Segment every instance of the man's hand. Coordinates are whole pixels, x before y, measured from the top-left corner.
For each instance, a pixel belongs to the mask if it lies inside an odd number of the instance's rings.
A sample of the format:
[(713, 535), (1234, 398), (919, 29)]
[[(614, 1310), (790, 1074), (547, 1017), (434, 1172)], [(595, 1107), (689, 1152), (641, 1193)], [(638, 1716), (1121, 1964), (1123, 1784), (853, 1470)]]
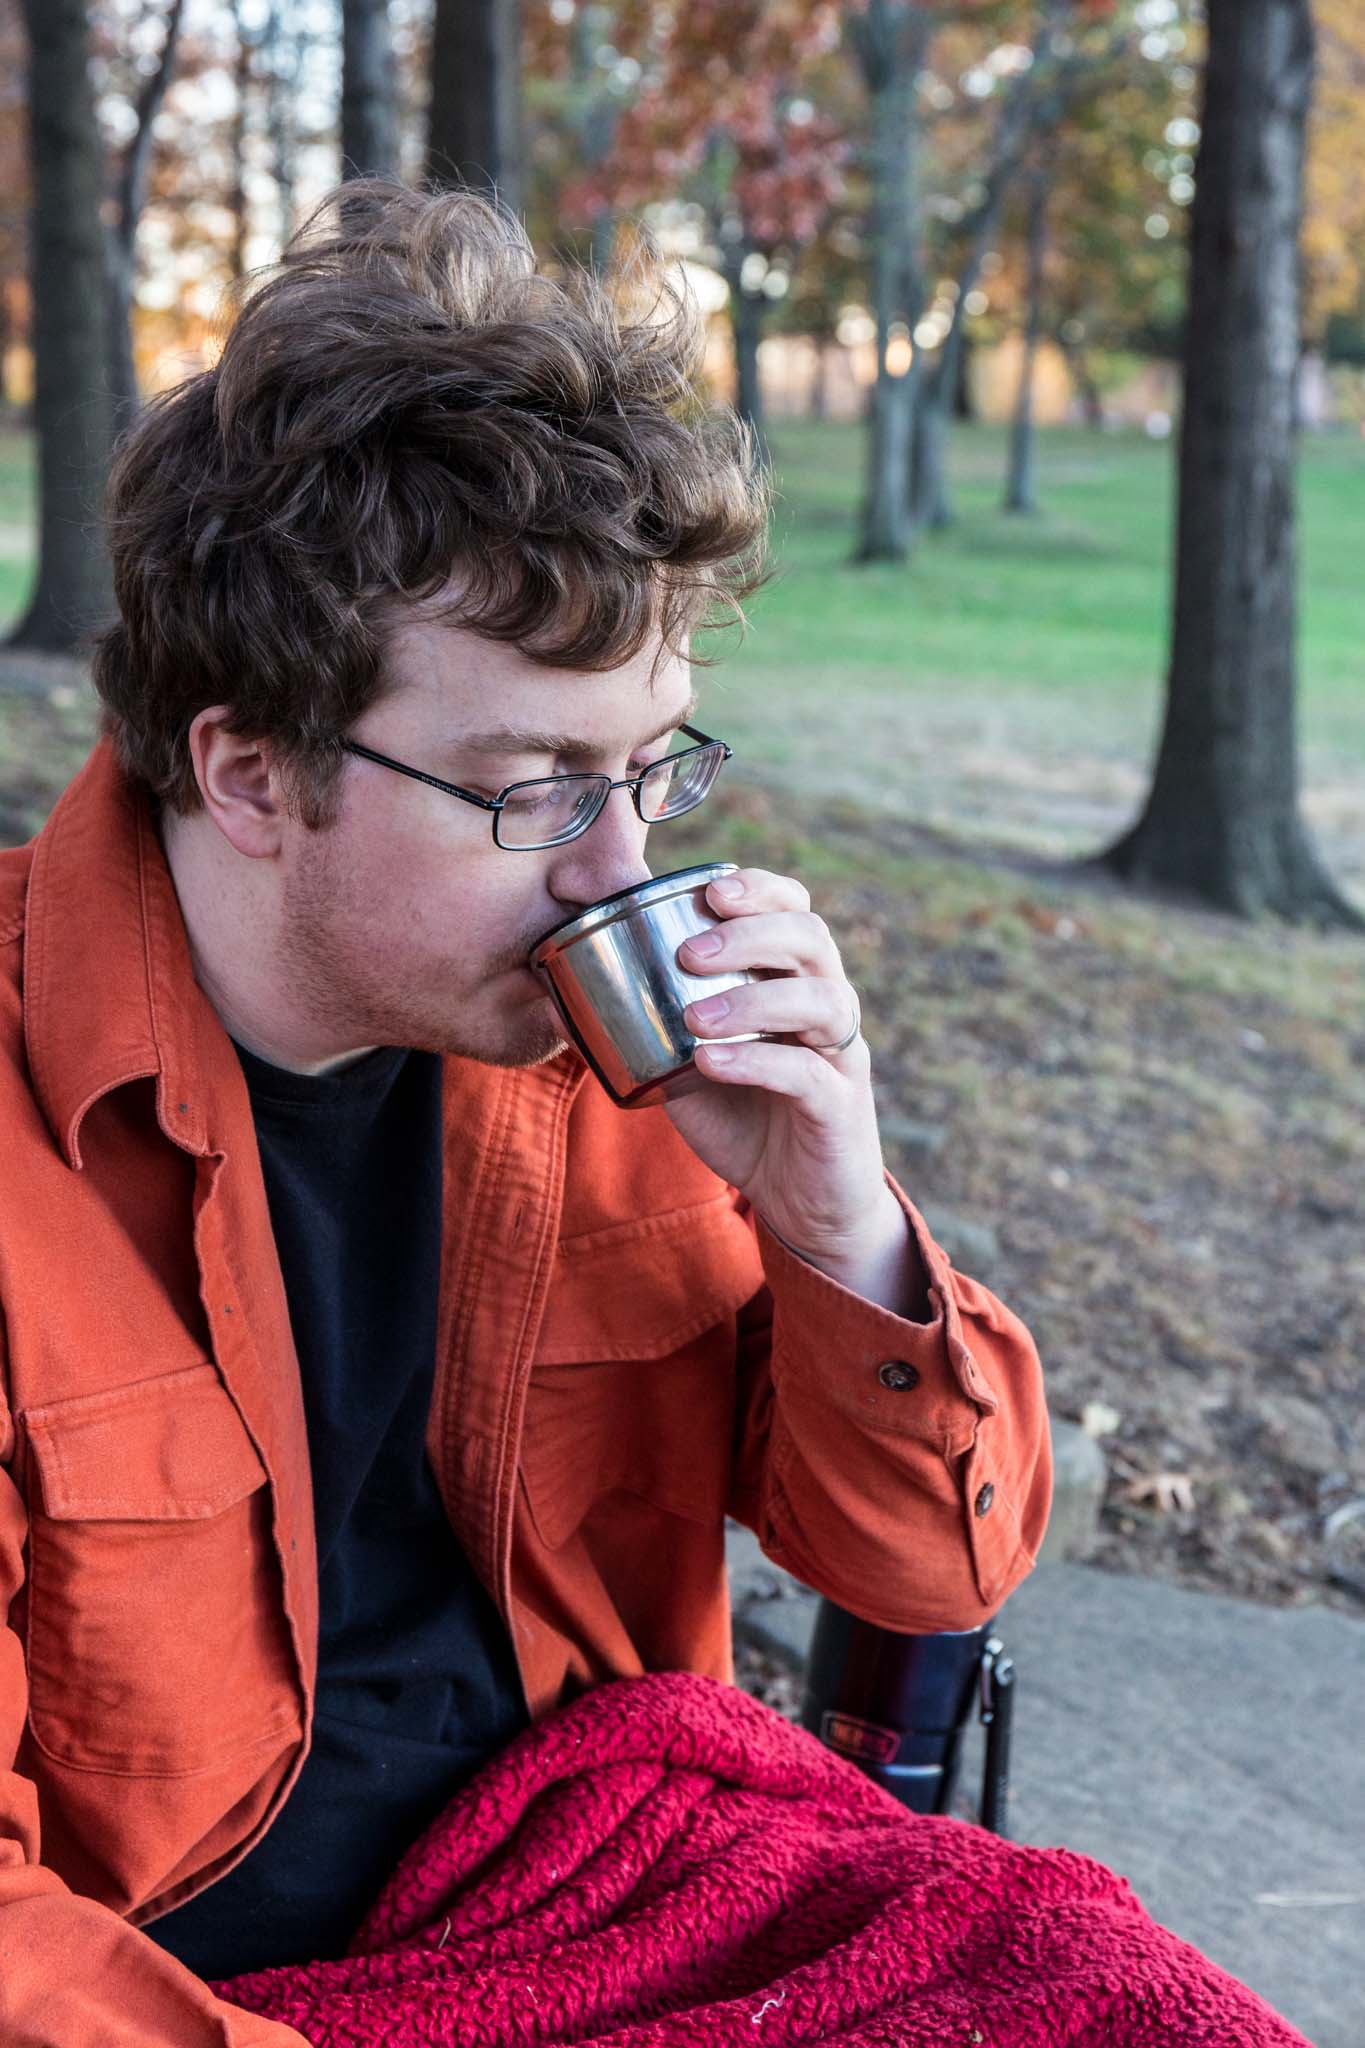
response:
[(857, 998), (844, 973), (838, 949), (800, 881), (746, 868), (710, 884), (706, 897), (722, 925), (679, 948), (678, 962), (693, 974), (759, 969), (775, 976), (689, 1004), (685, 1021), (702, 1041), (751, 1032), (780, 1033), (787, 1043), (701, 1044), (695, 1064), (714, 1086), (666, 1104), (667, 1114), (705, 1164), (744, 1194), (762, 1220), (797, 1252), (844, 1283), (903, 1314), (916, 1315), (924, 1305), (924, 1278), (905, 1217), (885, 1181), (866, 1043), (859, 1034), (839, 1053), (817, 1051), (843, 1040), (859, 1016)]

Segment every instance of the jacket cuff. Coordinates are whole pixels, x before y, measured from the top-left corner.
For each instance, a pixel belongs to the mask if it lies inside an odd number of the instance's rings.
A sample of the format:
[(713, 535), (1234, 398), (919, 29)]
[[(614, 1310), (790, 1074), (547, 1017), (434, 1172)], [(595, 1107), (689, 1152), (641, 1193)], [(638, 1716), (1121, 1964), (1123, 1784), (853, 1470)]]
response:
[(996, 1414), (1000, 1399), (966, 1344), (947, 1256), (934, 1240), (922, 1215), (888, 1171), (885, 1181), (901, 1209), (927, 1275), (932, 1320), (917, 1323), (861, 1297), (808, 1261), (755, 1214), (759, 1248), (781, 1335), (781, 1378), (827, 1401), (834, 1400), (864, 1429), (925, 1437), (960, 1451), (973, 1441), (980, 1416)]

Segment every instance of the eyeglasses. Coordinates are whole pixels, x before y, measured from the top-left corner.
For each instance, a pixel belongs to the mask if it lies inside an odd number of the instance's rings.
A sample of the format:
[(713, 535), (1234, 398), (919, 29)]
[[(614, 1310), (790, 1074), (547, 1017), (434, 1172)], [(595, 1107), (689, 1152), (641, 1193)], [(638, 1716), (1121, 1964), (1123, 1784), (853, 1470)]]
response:
[(490, 798), (419, 771), (347, 738), (340, 742), (346, 751), (408, 776), (493, 814), (494, 843), (507, 850), (536, 850), (560, 844), (579, 836), (594, 822), (614, 789), (629, 789), (639, 818), (648, 825), (683, 814), (703, 801), (733, 750), (724, 742), (685, 725), (680, 733), (697, 744), (661, 759), (636, 776), (614, 781), (606, 774), (576, 774), (518, 781)]

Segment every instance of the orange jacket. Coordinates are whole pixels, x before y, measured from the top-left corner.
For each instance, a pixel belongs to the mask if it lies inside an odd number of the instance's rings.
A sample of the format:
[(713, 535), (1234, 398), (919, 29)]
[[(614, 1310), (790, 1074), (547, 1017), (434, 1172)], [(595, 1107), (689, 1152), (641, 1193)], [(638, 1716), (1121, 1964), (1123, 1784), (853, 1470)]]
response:
[[(210, 1885), (260, 1840), (291, 1789), (308, 1746), (316, 1657), (317, 1589), (309, 1463), (299, 1379), (245, 1086), (230, 1040), (195, 983), (177, 898), (150, 813), (101, 743), (29, 846), (0, 852), (0, 1487), (0, 1871), (0, 2040), (44, 2048), (282, 2048), (300, 2037), (223, 2004), (137, 1929)], [(722, 1526), (727, 1511), (752, 1527), (771, 1556), (856, 1613), (905, 1631), (969, 1627), (990, 1616), (1031, 1566), (1047, 1519), (1051, 1473), (1040, 1371), (1028, 1333), (988, 1292), (955, 1273), (898, 1190), (931, 1272), (938, 1320), (917, 1326), (858, 1298), (792, 1253), (689, 1151), (661, 1110), (619, 1112), (571, 1051), (539, 1068), (507, 1071), (452, 1057), (446, 1067), (445, 1230), (430, 1453), (454, 1529), (507, 1621), (534, 1716), (595, 1680), (667, 1667), (731, 1676)]]

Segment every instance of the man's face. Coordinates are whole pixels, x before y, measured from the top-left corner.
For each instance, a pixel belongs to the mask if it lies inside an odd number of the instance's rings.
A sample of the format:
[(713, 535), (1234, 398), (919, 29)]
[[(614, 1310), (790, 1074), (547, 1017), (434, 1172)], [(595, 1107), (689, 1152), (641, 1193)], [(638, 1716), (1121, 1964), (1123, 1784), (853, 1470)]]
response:
[[(389, 1043), (521, 1067), (551, 1058), (565, 1043), (557, 1012), (524, 962), (536, 939), (580, 908), (647, 877), (644, 826), (626, 790), (615, 790), (589, 829), (569, 843), (542, 850), (505, 850), (494, 844), (491, 813), (354, 755), (343, 768), (338, 819), (332, 828), (312, 833), (291, 819), (282, 893), (283, 972), (292, 998), (332, 1042), (355, 1048)], [(666, 652), (649, 680), (657, 641), (621, 668), (599, 673), (557, 670), (533, 663), (515, 649), (450, 625), (409, 621), (394, 636), (388, 665), (396, 687), (351, 727), (350, 737), (409, 766), (490, 798), (518, 779), (600, 770), (620, 779), (662, 756), (693, 705), (688, 665)]]

